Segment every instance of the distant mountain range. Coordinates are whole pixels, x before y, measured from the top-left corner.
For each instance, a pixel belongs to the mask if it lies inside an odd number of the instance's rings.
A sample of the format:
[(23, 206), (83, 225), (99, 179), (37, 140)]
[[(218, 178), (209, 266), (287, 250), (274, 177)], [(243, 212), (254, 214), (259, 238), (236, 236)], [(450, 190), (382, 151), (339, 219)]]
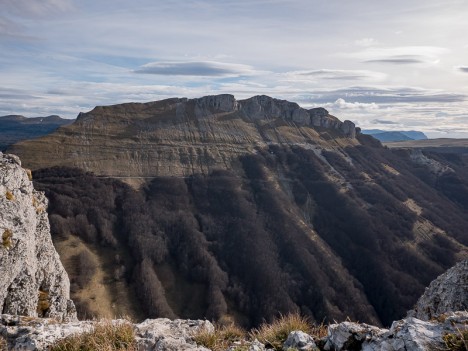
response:
[(364, 134), (371, 135), (375, 138), (382, 142), (395, 142), (399, 141), (418, 140), (423, 140), (428, 139), (426, 135), (422, 132), (418, 131), (387, 131), (376, 129), (370, 129), (360, 131)]
[(22, 140), (30, 139), (46, 135), (52, 132), (61, 126), (70, 124), (74, 121), (69, 119), (64, 119), (56, 115), (53, 115), (45, 117), (39, 117), (29, 118), (19, 115), (0, 116), (0, 151), (3, 151), (11, 145)]

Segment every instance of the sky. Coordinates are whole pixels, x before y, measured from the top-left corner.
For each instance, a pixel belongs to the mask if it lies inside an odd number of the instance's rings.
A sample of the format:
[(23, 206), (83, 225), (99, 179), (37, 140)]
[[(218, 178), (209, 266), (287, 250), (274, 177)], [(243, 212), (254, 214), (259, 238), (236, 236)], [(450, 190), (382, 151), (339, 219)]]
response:
[(262, 94), (295, 102), (306, 108), (322, 106), (342, 120), (350, 119), (363, 129), (406, 130), (419, 130), (431, 137), (468, 137), (468, 0), (395, 0), (388, 2), (369, 0), (135, 0), (0, 0), (0, 115), (19, 114), (31, 117), (55, 114), (71, 119), (97, 105), (152, 101), (172, 97), (196, 97), (224, 93), (232, 94), (239, 99)]

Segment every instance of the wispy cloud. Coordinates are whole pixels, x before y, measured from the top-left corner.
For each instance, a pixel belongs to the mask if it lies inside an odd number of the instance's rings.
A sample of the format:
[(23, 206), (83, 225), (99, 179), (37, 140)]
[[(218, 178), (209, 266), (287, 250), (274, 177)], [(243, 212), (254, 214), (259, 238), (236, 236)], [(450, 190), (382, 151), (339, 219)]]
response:
[(351, 54), (350, 56), (360, 59), (364, 62), (371, 63), (396, 64), (434, 64), (440, 62), (440, 57), (448, 53), (448, 49), (440, 47), (424, 46), (406, 46), (404, 47), (373, 47)]
[(379, 124), (391, 125), (398, 124), (397, 122), (389, 120), (376, 119), (371, 121), (374, 123)]
[(311, 79), (340, 80), (347, 80), (351, 81), (356, 80), (383, 80), (386, 76), (384, 73), (366, 70), (350, 70), (328, 69), (317, 69), (319, 70), (314, 70), (294, 71), (285, 73), (284, 76), (292, 80), (303, 80), (304, 78)]
[(387, 58), (377, 59), (366, 60), (365, 62), (370, 63), (374, 63), (395, 64), (413, 64), (424, 63), (426, 62), (426, 58), (422, 56), (412, 55), (396, 55)]
[(210, 61), (190, 61), (188, 62), (154, 62), (146, 64), (135, 70), (135, 73), (139, 73), (160, 75), (181, 76), (197, 76), (220, 77), (230, 77), (235, 76), (250, 75), (254, 73), (254, 69), (250, 66), (239, 64), (226, 63)]
[(28, 0), (0, 0), (0, 5), (2, 9), (2, 12), (8, 12), (13, 14), (19, 17), (46, 17), (57, 14), (72, 10), (75, 8), (73, 4), (72, 0), (36, 0), (32, 1)]

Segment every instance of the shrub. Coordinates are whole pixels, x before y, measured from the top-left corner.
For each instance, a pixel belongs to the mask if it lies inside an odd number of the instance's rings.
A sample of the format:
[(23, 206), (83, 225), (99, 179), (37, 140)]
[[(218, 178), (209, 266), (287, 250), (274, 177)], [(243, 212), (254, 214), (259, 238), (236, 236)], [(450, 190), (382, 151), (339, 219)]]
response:
[[(222, 351), (227, 349), (231, 345), (235, 342), (240, 342), (244, 340), (246, 336), (246, 334), (244, 330), (234, 325), (230, 325), (221, 327), (216, 326), (214, 332), (208, 331), (205, 329), (199, 331), (193, 335), (193, 338), (198, 345), (201, 345), (214, 351)], [(240, 345), (239, 348), (243, 348)]]
[(308, 319), (303, 317), (298, 314), (288, 314), (290, 315), (282, 316), (275, 320), (270, 324), (264, 323), (258, 329), (254, 329), (251, 333), (252, 338), (256, 338), (257, 339), (268, 347), (272, 347), (276, 350), (282, 350), (282, 347), (291, 331), (302, 331), (311, 335), (313, 334), (314, 330)]
[(80, 334), (72, 335), (57, 342), (51, 346), (50, 351), (89, 351), (93, 350), (106, 351), (136, 351), (134, 328), (129, 322), (117, 323), (113, 323), (110, 321), (101, 321), (94, 326), (92, 331)]

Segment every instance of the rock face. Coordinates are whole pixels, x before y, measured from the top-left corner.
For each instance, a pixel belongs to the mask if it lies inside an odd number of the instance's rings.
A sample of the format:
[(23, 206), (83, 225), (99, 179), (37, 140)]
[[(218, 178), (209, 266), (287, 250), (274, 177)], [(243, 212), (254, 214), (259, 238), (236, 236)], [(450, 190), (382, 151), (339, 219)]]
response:
[(339, 148), (359, 144), (355, 138), (355, 125), (349, 121), (342, 122), (322, 108), (307, 110), (295, 103), (262, 95), (243, 100), (236, 100), (233, 95), (224, 94), (193, 99), (176, 98), (146, 103), (130, 103), (112, 106), (98, 107), (87, 113), (80, 113), (74, 124), (64, 127), (45, 137), (16, 144), (8, 151), (20, 156), (24, 164), (33, 170), (54, 166), (68, 166), (81, 168), (99, 175), (126, 177), (186, 176), (198, 173), (207, 174), (214, 169), (230, 169), (236, 166), (239, 155), (254, 154), (256, 148), (276, 144), (301, 144), (312, 143), (328, 149), (330, 137), (334, 138)]
[(444, 334), (457, 334), (461, 330), (465, 330), (468, 319), (468, 312), (449, 313), (443, 322), (436, 321), (432, 322), (423, 321), (412, 317), (394, 322), (389, 330), (376, 328), (371, 326), (347, 322), (331, 325), (329, 329), (326, 343), (325, 350), (343, 351), (348, 350), (377, 351), (405, 351), (409, 350), (414, 351), (439, 350), (446, 349), (443, 339)]
[[(80, 334), (91, 331), (97, 322), (95, 321), (77, 321), (65, 323), (57, 323), (53, 320), (49, 319), (37, 319), (25, 318), (8, 315), (1, 315), (0, 320), (0, 336), (7, 340), (9, 350), (47, 350), (49, 346), (61, 339), (74, 334)], [(210, 322), (199, 320), (176, 320), (172, 321), (168, 319), (148, 319), (141, 323), (133, 325), (136, 337), (137, 349), (141, 351), (159, 350), (160, 351), (182, 351), (186, 350), (197, 351), (207, 351), (207, 349), (196, 345), (192, 338), (193, 334), (200, 330), (212, 331), (214, 328)], [(129, 323), (127, 321), (121, 320), (112, 320), (113, 324)]]
[(47, 206), (47, 200), (43, 193), (34, 190), (28, 171), (22, 168), (20, 160), (16, 156), (0, 154), (0, 232), (2, 236), (2, 241), (0, 245), (0, 306), (2, 313), (29, 316), (54, 317), (60, 319), (76, 319), (76, 314), (73, 302), (69, 298), (69, 280), (52, 243), (49, 224), (46, 210)]
[(464, 260), (441, 275), (430, 284), (416, 304), (415, 309), (409, 312), (409, 315), (426, 321), (452, 311), (464, 311), (468, 310), (468, 260)]

